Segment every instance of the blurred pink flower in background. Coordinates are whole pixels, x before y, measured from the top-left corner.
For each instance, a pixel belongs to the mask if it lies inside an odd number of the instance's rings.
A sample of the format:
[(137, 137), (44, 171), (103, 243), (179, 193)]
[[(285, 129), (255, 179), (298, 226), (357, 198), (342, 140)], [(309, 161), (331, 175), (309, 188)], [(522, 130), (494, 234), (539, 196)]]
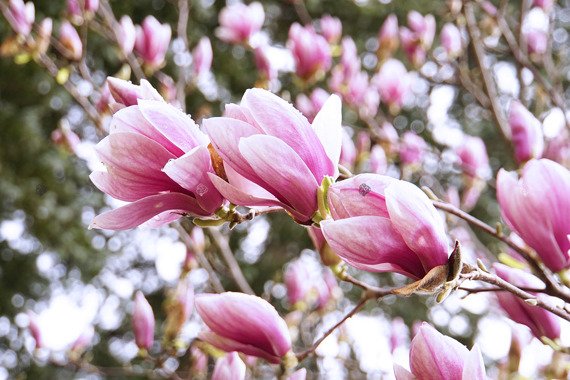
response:
[(310, 26), (302, 26), (297, 23), (293, 23), (289, 30), (289, 37), (287, 42), (287, 46), (293, 55), (295, 62), (295, 71), (298, 76), (305, 80), (309, 80), (319, 73), (326, 72), (330, 67), (332, 63), (332, 58), (330, 46), (326, 39), (322, 36), (316, 33), (314, 29)]
[(254, 51), (255, 58), (255, 62), (257, 69), (261, 76), (265, 80), (270, 81), (277, 78), (278, 74), (278, 70), (275, 62), (270, 55), (270, 51), (271, 47), (267, 45), (261, 45), (256, 47)]
[(220, 27), (216, 29), (216, 35), (222, 40), (229, 43), (248, 43), (252, 36), (261, 30), (265, 19), (265, 15), (262, 4), (258, 2), (254, 2), (248, 5), (241, 3), (235, 3), (222, 9), (219, 15), (219, 19)]
[(9, 0), (6, 17), (12, 28), (16, 33), (26, 37), (30, 34), (35, 18), (35, 10), (34, 3), (30, 1), (26, 3), (22, 0)]
[(409, 131), (403, 133), (399, 148), (400, 159), (404, 164), (409, 165), (416, 165), (421, 163), (426, 152), (427, 152), (428, 146), (424, 139), (420, 136), (413, 132)]
[(83, 15), (82, 13), (85, 12), (95, 13), (99, 7), (99, 0), (67, 0), (67, 12), (74, 18), (78, 18), (80, 21)]
[(447, 54), (449, 58), (453, 59), (457, 57), (461, 54), (463, 49), (462, 42), (461, 34), (459, 30), (455, 24), (451, 23), (446, 23), (443, 27), (440, 35), (441, 43)]
[(380, 29), (378, 36), (379, 48), (379, 52), (382, 57), (387, 57), (393, 54), (397, 49), (399, 45), (399, 33), (397, 16), (394, 14), (390, 14), (384, 21)]
[(523, 168), (520, 176), (515, 172), (508, 172), (501, 168), (497, 176), (497, 197), (503, 218), (509, 227), (519, 235), (528, 245), (534, 249), (545, 265), (553, 271), (557, 272), (570, 266), (570, 217), (570, 196), (570, 172), (559, 164), (547, 159), (530, 160)]
[(193, 62), (193, 72), (196, 77), (201, 77), (209, 73), (212, 65), (213, 57), (213, 53), (211, 43), (208, 37), (204, 36), (200, 40), (192, 52)]
[(287, 289), (287, 298), (290, 305), (293, 306), (298, 303), (306, 300), (313, 285), (310, 280), (310, 274), (304, 262), (298, 259), (288, 264), (284, 272), (284, 282)]
[(334, 220), (321, 221), (321, 227), (326, 240), (334, 251), (349, 264), (361, 270), (377, 272), (396, 272), (414, 279), (422, 278), (434, 267), (446, 264), (450, 253), (446, 234), (444, 221), (438, 213), (427, 196), (415, 185), (389, 177), (375, 174), (361, 174), (330, 186), (328, 197), (330, 211)]
[(340, 159), (339, 163), (345, 167), (349, 169), (353, 168), (355, 164), (357, 156), (356, 146), (355, 146), (354, 142), (351, 137), (345, 129), (343, 129), (342, 140), (341, 152)]
[(544, 141), (542, 129), (542, 125), (538, 119), (530, 112), (517, 100), (512, 100), (509, 108), (508, 121), (511, 132), (511, 139), (513, 144), (515, 157), (516, 161), (520, 164), (534, 158), (541, 158), (544, 150)]
[(280, 363), (282, 358), (291, 351), (291, 340), (286, 323), (279, 315), (273, 306), (266, 301), (258, 297), (241, 293), (228, 292), (220, 294), (203, 294), (196, 296), (196, 308), (203, 321), (211, 331), (204, 331), (198, 336), (203, 340), (226, 352), (236, 351), (249, 355), (263, 358), (272, 363)]
[(161, 24), (157, 19), (152, 16), (147, 16), (144, 20), (141, 26), (136, 25), (136, 32), (135, 51), (142, 59), (147, 66), (152, 69), (156, 69), (160, 67), (164, 64), (166, 54), (171, 38), (171, 27), (167, 24)]
[(212, 375), (211, 380), (244, 380), (246, 375), (246, 366), (237, 353), (238, 352), (231, 352), (217, 359)]
[(463, 173), (470, 177), (483, 179), (485, 180), (489, 178), (491, 174), (491, 169), (489, 165), (489, 159), (484, 141), (479, 137), (465, 135), (461, 144), (456, 149), (456, 153), (460, 161), (460, 165)]
[(108, 88), (111, 96), (116, 103), (117, 104), (112, 106), (114, 112), (125, 107), (134, 106), (138, 105), (138, 100), (141, 99), (163, 101), (162, 97), (147, 80), (143, 79), (141, 80), (140, 85), (136, 85), (131, 82), (108, 76), (107, 81)]
[(321, 88), (317, 87), (311, 93), (310, 97), (302, 93), (297, 96), (295, 104), (297, 109), (303, 113), (311, 123), (330, 96), (330, 95), (327, 91)]
[(138, 291), (135, 296), (132, 319), (133, 329), (136, 343), (139, 348), (148, 350), (152, 345), (154, 341), (154, 331), (155, 323), (154, 314), (150, 305), (142, 293), (143, 292)]
[(329, 43), (334, 44), (338, 42), (342, 34), (342, 25), (341, 21), (337, 18), (329, 15), (325, 15), (319, 20), (320, 30), (321, 34), (324, 36)]
[(117, 41), (122, 53), (126, 56), (132, 53), (135, 46), (137, 32), (135, 27), (130, 17), (125, 15), (120, 18), (119, 25), (120, 29), (118, 33), (116, 33)]
[(396, 114), (404, 103), (405, 98), (411, 92), (411, 81), (408, 73), (404, 65), (398, 60), (394, 59), (390, 59), (383, 63), (380, 69), (371, 82), (375, 85), (379, 92), (381, 102), (387, 104)]
[(65, 49), (63, 53), (68, 59), (73, 60), (80, 60), (82, 56), (83, 52), (83, 46), (80, 38), (75, 28), (68, 21), (64, 21), (61, 25), (59, 31), (59, 41)]

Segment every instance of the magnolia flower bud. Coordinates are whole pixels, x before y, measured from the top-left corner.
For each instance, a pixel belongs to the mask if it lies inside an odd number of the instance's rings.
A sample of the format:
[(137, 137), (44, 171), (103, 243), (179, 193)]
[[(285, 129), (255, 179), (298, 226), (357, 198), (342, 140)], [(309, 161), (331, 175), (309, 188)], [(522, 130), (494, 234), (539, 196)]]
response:
[(191, 361), (192, 365), (191, 368), (193, 374), (200, 375), (206, 375), (208, 368), (208, 356), (200, 349), (194, 346), (190, 349)]
[(192, 284), (187, 280), (181, 280), (178, 284), (175, 291), (172, 293), (167, 302), (167, 318), (164, 336), (166, 341), (173, 341), (178, 335), (183, 326), (191, 315), (194, 305), (194, 292)]
[(83, 50), (83, 46), (80, 38), (76, 30), (68, 21), (64, 21), (60, 26), (59, 35), (59, 41), (65, 49), (63, 53), (68, 59), (73, 60), (80, 60), (82, 56)]
[(332, 58), (330, 46), (325, 38), (317, 34), (312, 27), (308, 26), (304, 27), (297, 23), (294, 23), (289, 30), (289, 37), (287, 45), (293, 55), (295, 62), (295, 68), (296, 74), (304, 80), (308, 80), (312, 78), (317, 74), (328, 70), (332, 63)]
[(167, 24), (161, 24), (157, 19), (152, 16), (147, 16), (144, 20), (141, 26), (136, 26), (136, 33), (135, 50), (149, 68), (156, 69), (162, 66), (164, 62), (166, 53), (171, 39), (171, 27)]
[(224, 7), (219, 15), (219, 19), (220, 27), (216, 29), (216, 35), (222, 40), (229, 43), (248, 43), (251, 37), (260, 31), (263, 25), (265, 19), (265, 15), (262, 4), (258, 2), (254, 2), (248, 5), (241, 3), (237, 3)]
[(124, 55), (126, 56), (132, 53), (135, 45), (136, 37), (136, 29), (130, 17), (126, 15), (121, 17), (119, 24), (121, 30), (116, 34), (119, 47)]
[(375, 145), (370, 152), (368, 163), (368, 169), (370, 173), (379, 174), (385, 174), (387, 170), (388, 164), (386, 154), (383, 148), (379, 145)]
[(373, 79), (373, 81), (380, 94), (381, 101), (388, 105), (393, 113), (397, 113), (404, 103), (404, 100), (411, 90), (410, 85), (410, 80), (409, 75), (404, 65), (399, 61), (395, 59), (389, 59), (383, 64), (378, 72)]
[(515, 158), (519, 164), (523, 163), (533, 158), (541, 158), (544, 148), (544, 141), (542, 129), (542, 125), (538, 119), (531, 113), (517, 100), (513, 100), (510, 105), (508, 120), (509, 125), (511, 129), (511, 138), (514, 148)]
[(42, 348), (43, 344), (42, 336), (40, 328), (37, 320), (38, 318), (37, 314), (32, 311), (28, 311), (27, 313), (29, 320), (28, 328), (29, 328), (31, 334), (35, 341), (35, 348), (37, 349)]
[(395, 52), (399, 45), (399, 36), (398, 21), (396, 15), (390, 14), (385, 20), (380, 29), (378, 37), (379, 47), (379, 52), (380, 56), (385, 57), (389, 57)]
[(41, 54), (45, 54), (50, 45), (51, 41), (50, 41), (52, 34), (53, 26), (53, 22), (51, 18), (45, 18), (39, 23), (38, 28), (38, 32), (36, 40), (36, 49), (37, 53)]
[(320, 27), (322, 35), (324, 36), (329, 43), (334, 44), (338, 42), (341, 36), (342, 32), (342, 25), (341, 21), (337, 18), (329, 15), (324, 15), (320, 20)]
[(455, 150), (458, 156), (460, 161), (461, 168), (464, 174), (470, 177), (483, 179), (485, 180), (489, 178), (491, 174), (491, 170), (485, 144), (483, 140), (479, 137), (465, 136), (461, 145)]
[(8, 7), (6, 17), (12, 28), (16, 33), (26, 37), (30, 34), (35, 17), (35, 8), (33, 2), (31, 1), (24, 3), (23, 0), (9, 0)]
[(249, 355), (263, 358), (272, 363), (280, 363), (282, 359), (291, 349), (291, 340), (286, 323), (279, 315), (273, 306), (261, 298), (241, 293), (226, 292), (221, 294), (201, 294), (196, 297), (196, 308), (203, 321), (212, 330), (202, 332), (198, 337), (214, 346), (227, 352), (236, 351)]
[(148, 350), (152, 346), (154, 339), (154, 333), (155, 321), (152, 309), (150, 305), (144, 296), (141, 291), (137, 291), (135, 297), (132, 320), (136, 344), (139, 348)]
[(275, 63), (272, 59), (270, 55), (270, 51), (271, 47), (264, 45), (257, 46), (254, 51), (255, 57), (255, 63), (258, 71), (263, 80), (270, 81), (278, 77), (278, 71)]
[(305, 301), (312, 286), (311, 282), (309, 281), (310, 275), (307, 268), (302, 260), (297, 260), (290, 263), (287, 267), (284, 273), (284, 282), (287, 289), (287, 295), (289, 304), (293, 306), (300, 302)]
[(212, 376), (211, 380), (244, 380), (246, 373), (246, 366), (237, 353), (238, 352), (231, 352), (217, 360)]
[(140, 85), (136, 85), (131, 82), (112, 77), (107, 77), (107, 83), (111, 95), (116, 102), (126, 107), (138, 104), (138, 99), (163, 100), (163, 99), (147, 80), (143, 79)]
[(213, 53), (211, 43), (208, 37), (204, 36), (200, 40), (192, 52), (193, 62), (193, 71), (195, 76), (199, 78), (205, 75), (210, 71), (212, 63), (213, 57)]
[(441, 43), (447, 54), (449, 58), (453, 59), (459, 56), (462, 52), (463, 48), (462, 43), (461, 34), (458, 28), (452, 23), (447, 23), (442, 28), (440, 37)]
[(420, 136), (413, 132), (409, 131), (403, 134), (402, 139), (399, 150), (400, 158), (403, 164), (410, 165), (416, 165), (421, 163), (426, 152), (428, 148), (428, 146), (424, 139)]

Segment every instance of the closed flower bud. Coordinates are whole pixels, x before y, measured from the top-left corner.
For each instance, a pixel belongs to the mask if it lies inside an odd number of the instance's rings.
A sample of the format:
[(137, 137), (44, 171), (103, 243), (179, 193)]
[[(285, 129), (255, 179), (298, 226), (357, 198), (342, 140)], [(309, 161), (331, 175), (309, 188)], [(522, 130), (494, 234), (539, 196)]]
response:
[(311, 290), (312, 284), (309, 280), (311, 276), (307, 268), (302, 260), (297, 260), (290, 263), (287, 267), (284, 273), (284, 282), (287, 289), (287, 296), (289, 304), (293, 306), (300, 302), (306, 301), (308, 294)]
[(143, 292), (138, 291), (135, 296), (133, 312), (132, 318), (133, 328), (136, 343), (139, 348), (148, 350), (152, 346), (154, 339), (154, 333), (155, 321), (152, 309), (150, 305), (142, 293)]
[(38, 32), (36, 40), (36, 49), (37, 53), (41, 54), (45, 54), (50, 45), (50, 41), (52, 34), (53, 26), (53, 22), (51, 18), (45, 18), (39, 23), (38, 28)]
[(388, 164), (386, 154), (383, 148), (379, 145), (375, 145), (370, 152), (368, 163), (368, 172), (376, 174), (385, 174), (388, 168)]
[(513, 100), (510, 105), (508, 121), (511, 131), (511, 138), (514, 148), (515, 158), (519, 164), (523, 163), (533, 158), (541, 158), (544, 148), (544, 141), (542, 129), (542, 125), (538, 119), (523, 106), (520, 102)]
[(213, 58), (213, 53), (211, 43), (208, 37), (202, 37), (192, 52), (193, 62), (193, 69), (194, 75), (198, 78), (203, 76), (210, 72), (211, 67)]
[(82, 56), (83, 50), (83, 46), (80, 38), (76, 30), (68, 21), (64, 21), (60, 26), (59, 35), (59, 41), (65, 49), (63, 53), (68, 59), (73, 60), (80, 60)]
[[(525, 325), (532, 331), (533, 335), (539, 339), (543, 336), (554, 340), (560, 337), (561, 328), (558, 317), (546, 310), (529, 304), (522, 299), (506, 291), (501, 291), (495, 293), (501, 307), (513, 321)], [(514, 269), (502, 264), (496, 263), (493, 266), (498, 276), (511, 284), (521, 288), (545, 289), (545, 285), (541, 280), (529, 273), (519, 269)]]
[(287, 44), (295, 60), (295, 71), (298, 76), (305, 80), (309, 80), (318, 74), (326, 71), (331, 67), (332, 61), (331, 49), (327, 41), (324, 37), (317, 34), (311, 26), (302, 26), (294, 22), (289, 31), (289, 38)]
[(220, 27), (216, 29), (216, 35), (225, 42), (238, 44), (243, 43), (249, 43), (251, 37), (260, 31), (263, 25), (265, 19), (265, 15), (262, 4), (258, 2), (254, 2), (248, 5), (241, 3), (237, 3), (227, 6), (220, 12), (219, 17)]
[(417, 165), (421, 163), (426, 152), (427, 152), (428, 146), (424, 139), (420, 136), (413, 132), (409, 131), (403, 134), (399, 149), (400, 159), (403, 164), (410, 165)]
[(107, 77), (107, 83), (111, 95), (116, 103), (126, 107), (130, 106), (137, 105), (139, 99), (156, 100), (162, 101), (163, 99), (147, 80), (143, 79), (140, 85), (136, 85), (131, 82), (112, 77)]
[(261, 45), (256, 47), (254, 51), (255, 59), (255, 63), (258, 71), (263, 80), (270, 81), (278, 77), (278, 72), (275, 60), (271, 58), (270, 52), (272, 48), (266, 45)]
[(212, 380), (244, 380), (246, 373), (246, 366), (237, 353), (238, 352), (231, 352), (217, 360), (212, 375)]
[(357, 155), (356, 147), (350, 135), (344, 129), (343, 131), (342, 142), (340, 160), (340, 164), (349, 169), (352, 169), (354, 166), (356, 161)]
[(462, 43), (461, 34), (459, 30), (455, 25), (451, 23), (447, 23), (442, 28), (440, 37), (442, 45), (446, 52), (448, 57), (452, 59), (458, 57), (462, 52), (463, 48)]
[(27, 313), (29, 320), (28, 328), (29, 328), (31, 334), (35, 341), (35, 348), (38, 349), (43, 347), (42, 333), (41, 332), (38, 322), (38, 318), (37, 314), (32, 311), (28, 311)]
[(322, 34), (326, 39), (329, 43), (334, 44), (338, 42), (341, 36), (342, 32), (342, 25), (341, 21), (337, 18), (329, 15), (324, 15), (320, 20), (320, 29)]
[(446, 264), (450, 253), (445, 228), (445, 224), (427, 196), (418, 188), (410, 183), (385, 176), (370, 174), (361, 174), (331, 186), (328, 193), (329, 209), (334, 220), (321, 221), (321, 227), (326, 240), (334, 251), (349, 264), (359, 269), (374, 272), (396, 272), (414, 279), (421, 279), (433, 268)]
[(570, 267), (570, 241), (568, 237), (570, 233), (570, 196), (570, 172), (558, 163), (545, 159), (529, 161), (523, 168), (520, 176), (515, 172), (508, 172), (501, 169), (497, 176), (497, 197), (503, 218), (511, 229), (519, 235), (528, 245), (534, 249), (545, 265), (553, 271), (557, 272)]
[(183, 326), (187, 321), (191, 314), (194, 306), (194, 292), (192, 284), (186, 279), (179, 282), (175, 290), (168, 299), (166, 306), (167, 320), (166, 318), (165, 337), (165, 341), (172, 341), (176, 338)]
[(30, 34), (35, 17), (35, 8), (32, 0), (26, 3), (22, 0), (9, 0), (6, 17), (12, 28), (16, 33), (23, 36), (27, 36)]
[(491, 169), (489, 165), (489, 161), (484, 141), (479, 137), (465, 136), (461, 145), (456, 150), (456, 152), (460, 161), (461, 168), (464, 174), (470, 177), (483, 179), (485, 180), (489, 178), (491, 174)]
[(117, 40), (119, 47), (124, 55), (126, 56), (132, 53), (135, 45), (136, 37), (136, 29), (130, 17), (125, 15), (126, 16), (122, 16), (119, 23), (120, 29), (119, 33), (117, 33)]
[(191, 361), (191, 367), (192, 373), (198, 375), (202, 375), (202, 376), (206, 374), (208, 369), (208, 356), (200, 349), (194, 346), (190, 349)]
[(426, 380), (432, 379), (451, 380), (486, 380), (485, 368), (479, 347), (475, 346), (470, 351), (460, 343), (453, 339), (443, 335), (426, 323), (424, 321), (411, 343), (410, 356), (410, 365), (411, 373), (398, 365), (394, 365), (394, 369), (396, 380), (405, 380), (409, 379)]
[(157, 19), (152, 16), (147, 16), (144, 20), (141, 26), (136, 26), (136, 32), (135, 51), (142, 59), (147, 66), (151, 69), (156, 69), (161, 67), (164, 63), (165, 57), (171, 38), (171, 27), (167, 24), (161, 24)]
[(411, 83), (409, 75), (404, 65), (399, 61), (395, 59), (388, 59), (381, 67), (379, 71), (372, 80), (379, 92), (381, 102), (386, 103), (393, 111), (393, 113), (397, 113), (402, 106), (406, 97), (410, 93), (411, 89), (410, 87)]
[(270, 92), (259, 89), (250, 89), (245, 93), (239, 106), (233, 104), (226, 106), (225, 117), (218, 117), (205, 120), (203, 125), (211, 139), (214, 148), (224, 162), (226, 179), (213, 175), (209, 176), (217, 189), (232, 203), (245, 206), (282, 206), (296, 221), (309, 224), (318, 209), (317, 200), (317, 190), (326, 176), (337, 178), (342, 138), (340, 99), (334, 95), (330, 97), (315, 118), (311, 126), (304, 116), (290, 104)]
[(378, 37), (379, 45), (379, 50), (380, 56), (385, 57), (389, 57), (395, 52), (399, 45), (399, 36), (398, 21), (396, 15), (390, 14), (385, 20), (380, 29)]
[(204, 331), (198, 336), (203, 340), (226, 352), (236, 351), (249, 355), (263, 358), (272, 363), (280, 363), (282, 359), (291, 349), (291, 340), (287, 325), (274, 308), (266, 301), (258, 297), (241, 293), (226, 292), (221, 294), (203, 294), (196, 296), (196, 308), (203, 321), (211, 331)]

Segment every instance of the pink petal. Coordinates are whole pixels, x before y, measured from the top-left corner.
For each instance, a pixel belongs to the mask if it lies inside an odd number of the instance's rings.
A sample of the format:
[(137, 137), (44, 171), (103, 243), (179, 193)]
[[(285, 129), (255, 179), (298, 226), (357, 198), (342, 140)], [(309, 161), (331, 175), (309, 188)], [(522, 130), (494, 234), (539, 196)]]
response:
[(183, 151), (187, 152), (193, 148), (200, 145), (206, 145), (209, 143), (208, 138), (198, 127), (190, 117), (178, 109), (166, 103), (159, 101), (139, 99), (138, 104), (144, 118), (169, 140)]
[(324, 148), (327, 155), (331, 161), (335, 166), (334, 178), (338, 177), (338, 165), (341, 153), (341, 149), (343, 137), (342, 120), (342, 106), (340, 98), (336, 95), (331, 95), (322, 107), (313, 120), (312, 127)]
[(254, 135), (240, 140), (239, 147), (240, 151), (257, 175), (276, 189), (277, 193), (270, 191), (278, 198), (284, 198), (296, 211), (305, 216), (304, 220), (310, 220), (317, 209), (317, 189), (320, 184), (315, 180), (307, 166), (290, 146), (276, 137), (265, 135)]
[(416, 377), (410, 372), (397, 364), (394, 364), (393, 369), (394, 367), (394, 373), (396, 380), (416, 380)]
[(217, 359), (212, 375), (211, 380), (245, 380), (246, 376), (246, 366), (239, 356), (236, 352), (232, 352), (218, 359)]
[(465, 358), (462, 376), (462, 380), (487, 380), (487, 378), (485, 370), (485, 366), (483, 360), (482, 355), (478, 346), (475, 344), (469, 353)]
[(90, 227), (94, 228), (116, 230), (123, 230), (133, 228), (145, 222), (153, 217), (166, 211), (172, 211), (172, 213), (189, 213), (198, 216), (208, 216), (209, 214), (203, 211), (198, 205), (195, 199), (190, 196), (179, 193), (166, 193), (147, 197), (114, 210), (108, 211), (95, 217)]
[(422, 278), (426, 273), (417, 257), (408, 247), (400, 235), (393, 227), (389, 219), (376, 216), (358, 216), (334, 221), (326, 220), (321, 222), (321, 229), (328, 243), (334, 252), (354, 267), (364, 270), (378, 272), (397, 272), (414, 279)]
[(197, 200), (199, 205), (205, 210), (213, 213), (220, 207), (223, 201), (223, 197), (216, 189), (208, 177), (208, 173), (213, 172), (210, 154), (206, 146), (200, 146), (193, 149), (184, 155), (174, 160), (169, 161), (164, 167), (163, 170), (167, 175), (185, 189), (193, 193)]
[(176, 191), (180, 188), (176, 184), (172, 183), (172, 187), (164, 181), (160, 180), (143, 179), (140, 181), (135, 180), (131, 177), (126, 178), (118, 175), (100, 171), (95, 171), (89, 176), (94, 185), (100, 190), (114, 198), (124, 201), (132, 202), (148, 196), (154, 195), (166, 191)]
[(254, 346), (246, 344), (227, 338), (222, 337), (211, 331), (204, 331), (199, 334), (199, 338), (217, 348), (227, 352), (237, 351), (251, 356), (260, 357), (272, 363), (277, 364), (281, 362), (281, 358)]

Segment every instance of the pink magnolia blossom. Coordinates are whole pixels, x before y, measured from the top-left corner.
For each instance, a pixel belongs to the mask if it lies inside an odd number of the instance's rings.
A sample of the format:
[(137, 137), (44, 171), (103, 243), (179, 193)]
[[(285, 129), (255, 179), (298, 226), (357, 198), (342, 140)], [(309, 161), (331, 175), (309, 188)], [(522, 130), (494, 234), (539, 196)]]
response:
[(340, 99), (333, 94), (323, 106), (311, 125), (304, 116), (290, 104), (270, 92), (259, 89), (249, 89), (244, 95), (240, 105), (231, 104), (226, 107), (225, 117), (206, 119), (203, 124), (212, 141), (212, 145), (223, 161), (227, 181), (210, 173), (210, 178), (218, 190), (232, 203), (245, 206), (281, 206), (298, 222), (309, 223), (317, 210), (317, 190), (325, 176), (337, 177), (342, 137)]
[[(560, 323), (558, 317), (546, 310), (535, 306), (530, 305), (518, 297), (505, 291), (495, 293), (500, 306), (513, 321), (527, 326), (538, 339), (544, 336), (554, 340), (560, 337)], [(514, 269), (502, 264), (496, 263), (493, 266), (498, 276), (509, 283), (521, 288), (544, 289), (545, 285), (542, 281), (533, 275), (525, 271), (518, 269)]]
[(35, 10), (34, 3), (30, 1), (26, 3), (22, 0), (9, 0), (6, 17), (12, 28), (16, 33), (26, 37), (30, 34), (35, 18)]
[(195, 346), (192, 346), (190, 350), (191, 362), (192, 364), (191, 369), (193, 374), (200, 375), (206, 375), (208, 368), (208, 357), (202, 350)]
[(213, 57), (213, 53), (211, 43), (208, 37), (204, 36), (200, 40), (194, 49), (192, 53), (193, 59), (193, 71), (195, 76), (199, 77), (203, 76), (209, 72), (211, 68)]
[(409, 339), (409, 329), (401, 317), (397, 317), (392, 320), (391, 324), (390, 343), (390, 350), (393, 354), (399, 347), (405, 347)]
[(394, 14), (390, 14), (385, 20), (380, 29), (378, 37), (379, 46), (379, 50), (383, 56), (387, 56), (391, 55), (399, 46), (399, 33), (397, 16)]
[(445, 224), (427, 196), (415, 185), (386, 176), (371, 174), (361, 174), (331, 186), (328, 193), (329, 209), (334, 220), (326, 220), (321, 222), (322, 231), (330, 247), (349, 264), (361, 270), (376, 272), (396, 272), (414, 279), (422, 278), (433, 268), (447, 263), (449, 255), (448, 243), (445, 228)]
[(389, 59), (383, 64), (378, 72), (373, 79), (373, 83), (374, 83), (379, 92), (381, 101), (387, 104), (388, 106), (400, 109), (411, 90), (410, 85), (411, 85), (409, 75), (404, 65), (399, 61), (395, 59)]
[(425, 49), (429, 49), (434, 41), (436, 25), (434, 16), (430, 14), (423, 16), (418, 12), (413, 10), (408, 13), (407, 18), (409, 28), (415, 35)]
[(141, 80), (140, 85), (136, 85), (131, 82), (112, 77), (107, 77), (107, 83), (111, 96), (118, 105), (113, 107), (117, 110), (126, 107), (137, 105), (139, 99), (153, 100), (162, 101), (163, 99), (147, 80), (143, 79)]
[(426, 48), (422, 44), (415, 33), (403, 26), (400, 30), (400, 39), (402, 47), (408, 59), (412, 64), (415, 68), (421, 67), (425, 62), (427, 54)]
[(320, 29), (322, 34), (326, 39), (329, 43), (333, 44), (338, 42), (342, 34), (342, 25), (341, 21), (337, 18), (329, 15), (324, 15), (320, 20)]
[(246, 372), (246, 366), (239, 356), (237, 352), (231, 352), (226, 355), (222, 357), (217, 360), (213, 371), (211, 379), (214, 380), (245, 380)]
[(164, 336), (169, 340), (173, 340), (179, 333), (182, 328), (189, 318), (194, 308), (194, 290), (191, 282), (187, 279), (181, 279), (176, 288), (169, 298), (168, 303), (168, 308), (167, 317)]
[(312, 285), (310, 281), (311, 276), (305, 264), (302, 260), (295, 260), (288, 265), (284, 273), (284, 281), (287, 291), (287, 297), (290, 305), (294, 305), (301, 301), (305, 301), (311, 289)]
[(538, 28), (529, 27), (524, 29), (524, 34), (526, 41), (527, 49), (530, 54), (540, 56), (546, 53), (548, 46), (548, 41), (549, 37), (548, 35), (548, 31)]
[[(99, 7), (99, 0), (83, 0), (82, 2), (83, 4), (80, 3), (81, 0), (67, 0), (67, 10), (69, 14), (73, 17), (78, 17), (80, 20), (82, 16), (82, 11), (87, 12), (95, 13)], [(82, 8), (82, 4), (83, 6), (83, 11)]]
[(117, 199), (131, 203), (114, 210), (98, 215), (92, 222), (92, 227), (119, 230), (132, 228), (152, 218), (152, 224), (159, 225), (176, 220), (184, 214), (200, 217), (209, 217), (222, 205), (223, 199), (210, 180), (207, 174), (214, 172), (208, 146), (209, 140), (188, 115), (162, 101), (138, 99), (138, 105), (124, 108), (115, 113), (112, 121), (110, 134), (97, 145), (96, 151), (108, 170), (92, 172), (90, 179), (102, 191)]
[(422, 380), (438, 379), (443, 380), (487, 380), (483, 359), (479, 348), (475, 345), (470, 351), (460, 343), (453, 339), (443, 335), (431, 326), (424, 322), (419, 328), (411, 344), (410, 355), (410, 372), (395, 363), (394, 368), (396, 380), (409, 380), (413, 379)]
[(236, 351), (249, 355), (263, 358), (272, 363), (281, 363), (281, 358), (291, 351), (291, 340), (286, 323), (279, 315), (273, 306), (266, 301), (258, 297), (241, 293), (228, 292), (220, 294), (201, 294), (196, 297), (196, 308), (203, 321), (211, 331), (204, 331), (198, 336), (203, 340), (226, 352)]
[(29, 320), (28, 328), (29, 328), (31, 334), (34, 339), (35, 343), (35, 348), (38, 349), (43, 347), (43, 342), (41, 330), (38, 323), (38, 318), (37, 314), (32, 311), (28, 311), (27, 313)]
[(338, 288), (338, 283), (335, 276), (329, 268), (325, 268), (322, 274), (321, 280), (316, 284), (317, 292), (317, 308), (321, 310), (326, 308), (326, 307), (331, 301), (335, 297), (335, 293)]
[(90, 324), (79, 336), (72, 345), (71, 348), (72, 351), (81, 352), (85, 351), (92, 344), (95, 333), (94, 327)]
[(304, 27), (297, 23), (293, 23), (289, 31), (289, 38), (287, 44), (295, 60), (295, 71), (298, 76), (306, 80), (310, 79), (315, 75), (320, 72), (326, 71), (330, 68), (332, 61), (331, 49), (327, 41), (324, 37), (317, 34), (312, 27), (308, 26)]
[(50, 18), (44, 18), (38, 25), (38, 29), (36, 39), (36, 47), (35, 45), (36, 51), (40, 54), (45, 54), (50, 46), (53, 28), (53, 20)]
[(219, 13), (219, 20), (220, 26), (216, 31), (216, 35), (222, 40), (229, 43), (248, 43), (252, 36), (261, 30), (265, 19), (265, 15), (262, 4), (258, 2), (254, 2), (248, 5), (241, 3), (236, 3), (226, 7)]
[(152, 16), (147, 16), (144, 20), (141, 26), (136, 25), (136, 30), (135, 51), (142, 59), (147, 66), (153, 69), (159, 68), (163, 65), (171, 37), (171, 27), (167, 24), (161, 24), (157, 19)]
[(415, 133), (410, 131), (403, 133), (402, 139), (400, 145), (399, 152), (402, 163), (409, 165), (413, 165), (420, 164), (423, 160), (423, 158), (428, 148), (427, 144), (423, 138)]
[(142, 293), (143, 292), (138, 291), (135, 296), (132, 321), (136, 344), (141, 349), (148, 349), (152, 346), (154, 339), (154, 331), (155, 323), (154, 314), (150, 305)]
[(131, 54), (135, 46), (136, 38), (136, 29), (130, 17), (125, 15), (126, 16), (122, 16), (119, 22), (119, 31), (116, 35), (118, 44), (120, 49), (125, 56)]
[(73, 60), (80, 60), (82, 56), (83, 50), (83, 45), (81, 39), (78, 34), (75, 28), (68, 21), (64, 21), (61, 25), (59, 31), (59, 41), (65, 49), (63, 53), (68, 59)]
[(459, 30), (455, 24), (451, 23), (446, 23), (443, 27), (440, 35), (441, 43), (447, 54), (448, 58), (456, 58), (461, 54), (463, 49), (462, 42), (461, 34)]
[(570, 266), (570, 217), (570, 196), (570, 172), (559, 164), (547, 159), (533, 160), (528, 162), (523, 168), (520, 177), (514, 172), (508, 172), (501, 168), (497, 176), (497, 197), (503, 218), (511, 229), (515, 232), (531, 247), (535, 250), (545, 265), (553, 271), (557, 272)]
[(304, 94), (299, 94), (296, 99), (296, 108), (304, 114), (311, 123), (315, 117), (328, 99), (330, 95), (327, 91), (321, 88), (315, 88), (309, 98)]
[(541, 8), (544, 12), (548, 12), (553, 8), (555, 1), (553, 0), (533, 0), (532, 6)]
[(490, 177), (491, 171), (489, 164), (489, 159), (484, 141), (479, 137), (469, 136), (465, 136), (461, 145), (457, 147), (456, 152), (459, 158), (462, 171), (468, 176), (476, 178), (487, 179)]
[(386, 154), (383, 148), (378, 145), (372, 146), (369, 156), (368, 165), (368, 169), (370, 173), (379, 174), (385, 174), (387, 170), (388, 164)]
[(513, 143), (515, 158), (519, 164), (523, 163), (533, 158), (540, 158), (544, 150), (544, 141), (542, 129), (542, 125), (538, 119), (531, 113), (517, 100), (513, 100), (510, 105), (508, 121), (511, 131), (511, 139)]
[(272, 48), (267, 45), (260, 45), (254, 49), (255, 63), (258, 71), (263, 79), (270, 81), (278, 77), (278, 71), (275, 60), (270, 56), (270, 49)]

